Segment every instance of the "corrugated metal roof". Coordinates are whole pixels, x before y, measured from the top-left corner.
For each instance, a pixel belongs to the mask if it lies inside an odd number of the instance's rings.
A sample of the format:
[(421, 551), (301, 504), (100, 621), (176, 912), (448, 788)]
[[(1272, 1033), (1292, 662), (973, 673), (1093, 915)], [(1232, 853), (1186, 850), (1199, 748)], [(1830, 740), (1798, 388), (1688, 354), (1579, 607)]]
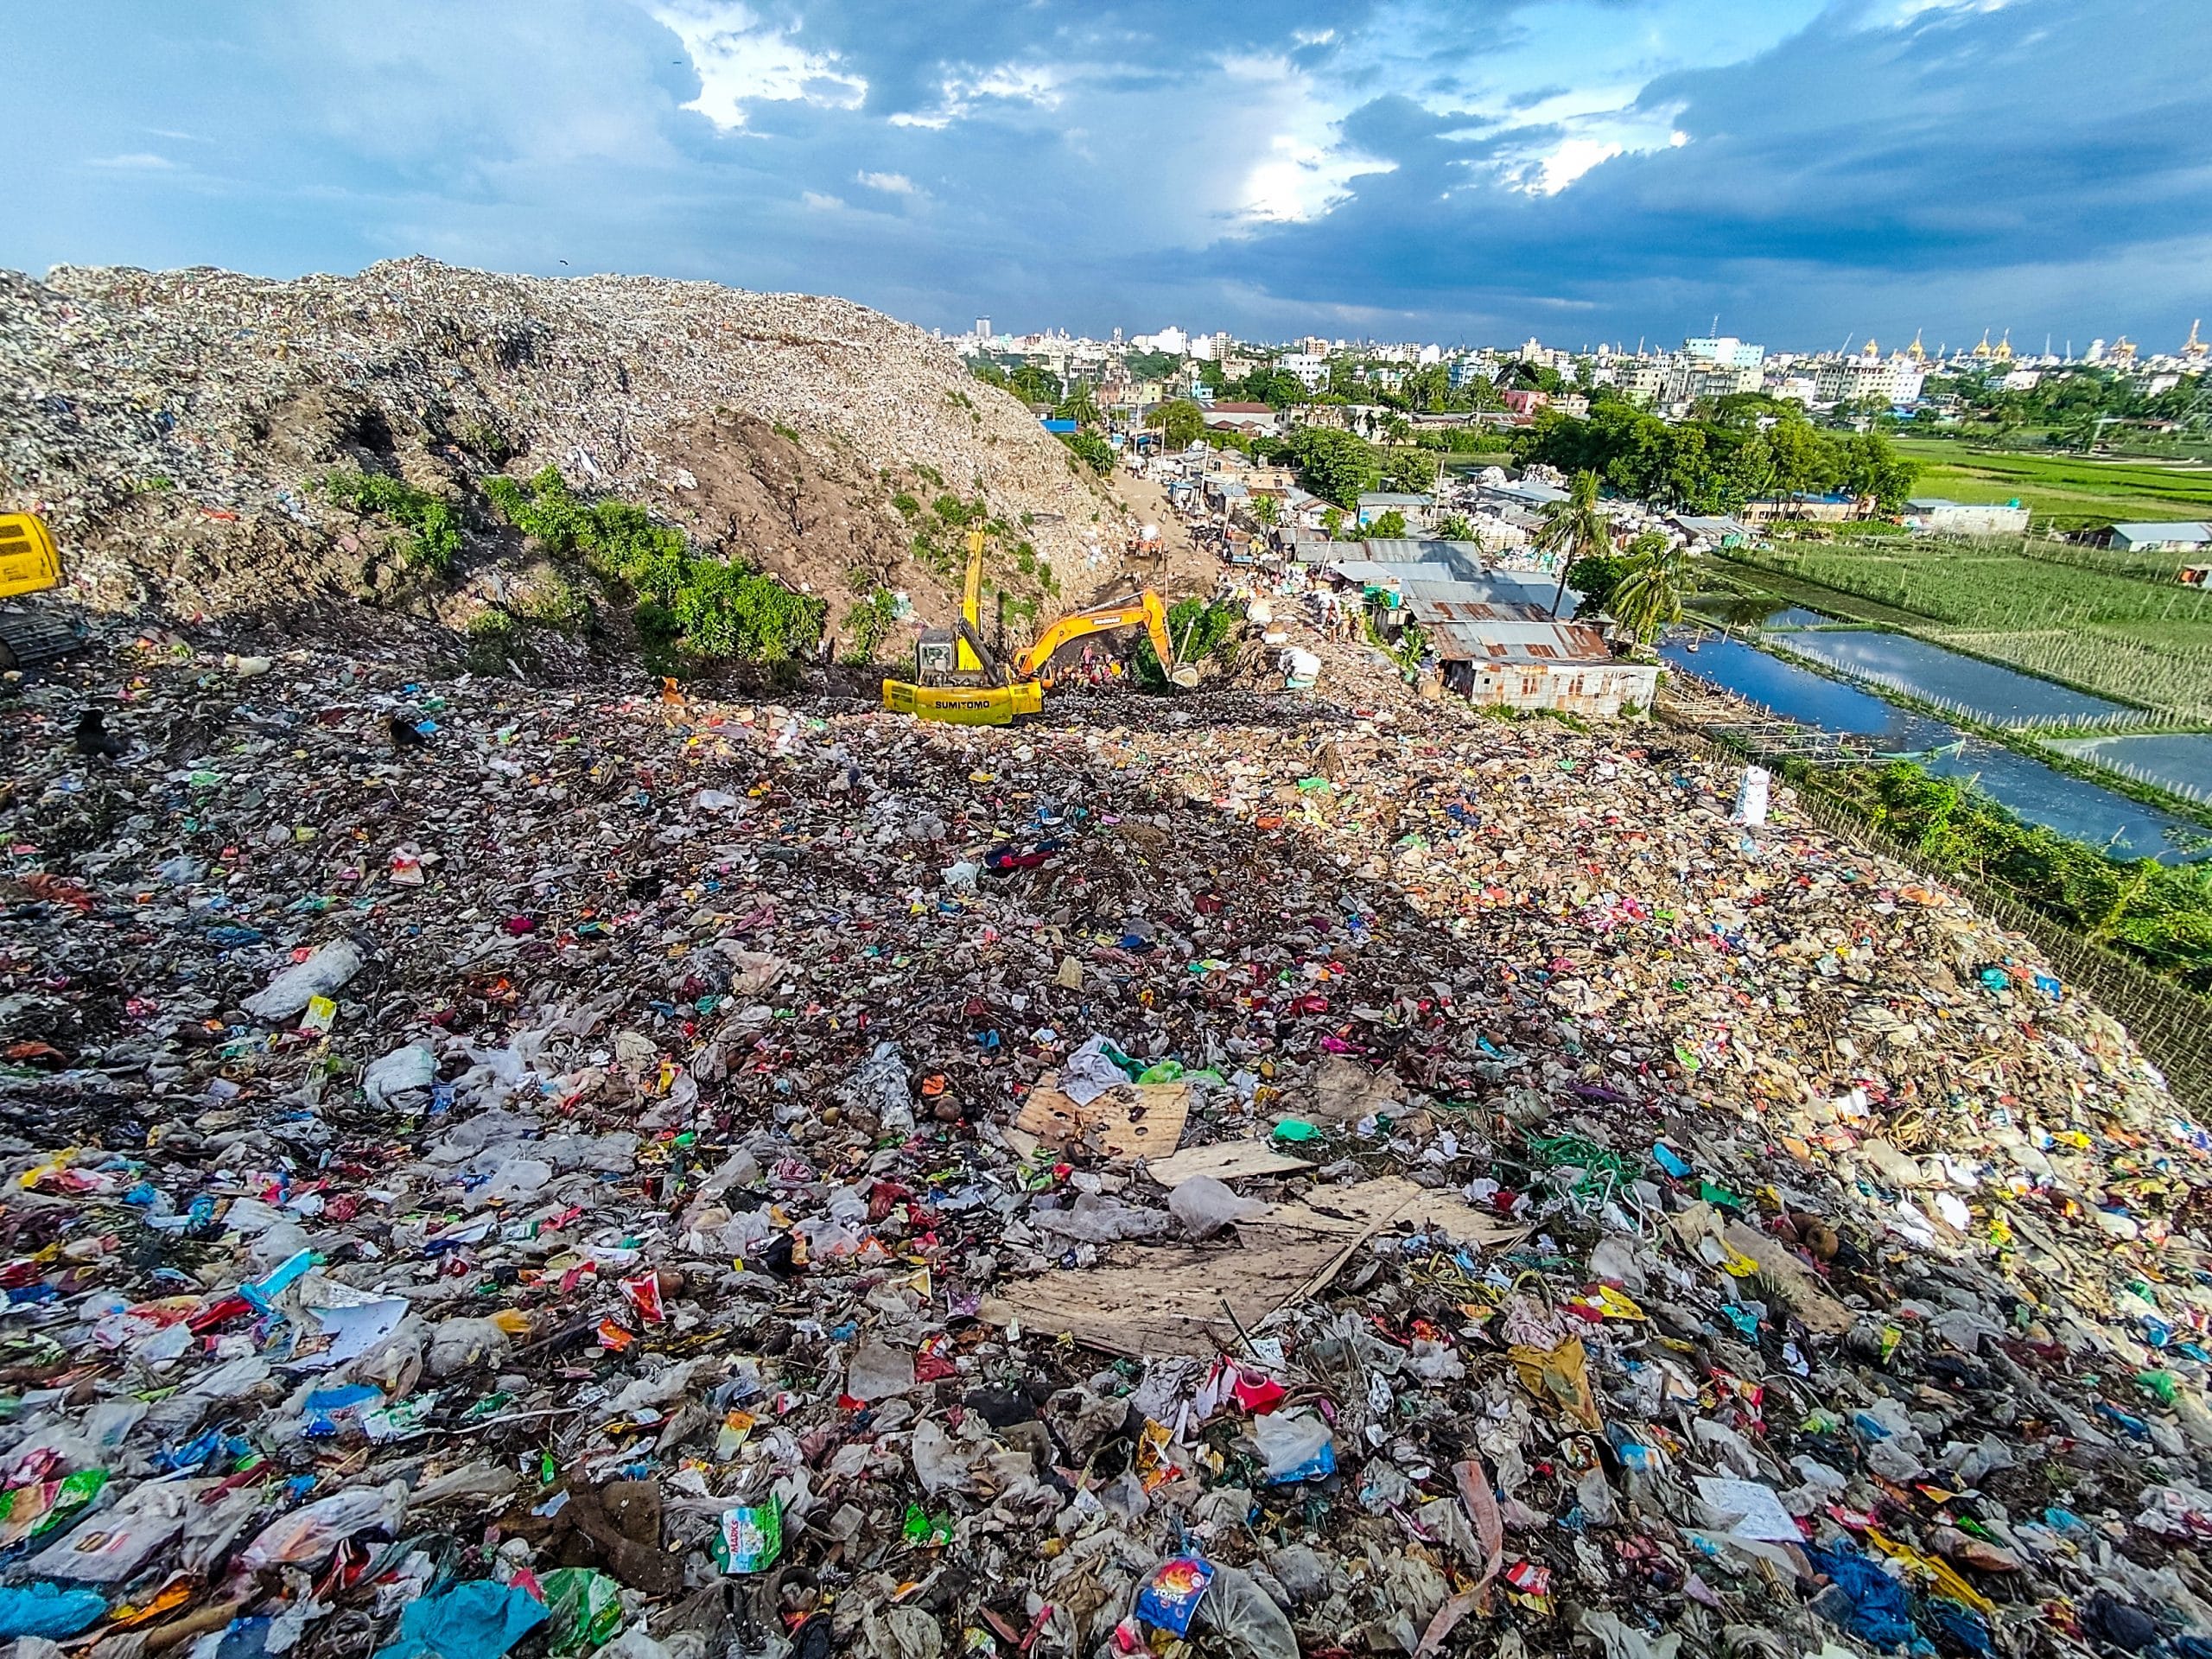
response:
[[(1556, 579), (1542, 574), (1485, 569), (1471, 559), (1465, 573), (1452, 566), (1430, 563), (1386, 563), (1370, 560), (1332, 561), (1329, 567), (1347, 582), (1395, 588), (1414, 603), (1418, 616), (1423, 602), (1464, 602), (1481, 605), (1538, 607), (1548, 618), (1556, 588)], [(1570, 588), (1561, 602), (1561, 616), (1572, 618), (1580, 597)], [(1443, 543), (1412, 544), (1438, 546)]]
[(1599, 631), (1586, 625), (1547, 621), (1503, 620), (1497, 621), (1440, 622), (1427, 631), (1441, 660), (1472, 660), (1478, 666), (1592, 668), (1608, 665), (1613, 659)]
[(2212, 536), (2212, 523), (2199, 521), (2162, 522), (2115, 523), (2113, 531), (2127, 536), (2130, 540), (2175, 540), (2202, 539)]

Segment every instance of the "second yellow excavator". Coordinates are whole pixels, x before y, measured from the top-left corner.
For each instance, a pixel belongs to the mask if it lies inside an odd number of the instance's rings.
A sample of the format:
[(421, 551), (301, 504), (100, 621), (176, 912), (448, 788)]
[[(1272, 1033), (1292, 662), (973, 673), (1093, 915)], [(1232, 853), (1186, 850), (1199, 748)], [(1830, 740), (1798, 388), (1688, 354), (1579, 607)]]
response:
[(960, 620), (951, 628), (927, 630), (918, 639), (913, 680), (886, 679), (881, 694), (885, 709), (930, 720), (972, 724), (1007, 725), (1019, 716), (1040, 713), (1049, 665), (1060, 647), (1093, 635), (1142, 625), (1173, 683), (1185, 689), (1198, 683), (1196, 669), (1174, 666), (1174, 648), (1168, 632), (1165, 602), (1149, 588), (1128, 599), (1070, 613), (1051, 623), (1032, 644), (1002, 664), (983, 640), (980, 620), (982, 535), (971, 532)]

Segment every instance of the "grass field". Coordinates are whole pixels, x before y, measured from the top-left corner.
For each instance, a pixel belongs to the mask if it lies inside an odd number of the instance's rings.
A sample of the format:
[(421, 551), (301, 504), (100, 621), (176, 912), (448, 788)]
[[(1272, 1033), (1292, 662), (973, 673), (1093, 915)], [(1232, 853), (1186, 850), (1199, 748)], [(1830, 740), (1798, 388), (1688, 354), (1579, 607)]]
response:
[(1788, 578), (1787, 593), (1821, 607), (1815, 584), (1851, 598), (1832, 608), (1854, 620), (1889, 623), (1938, 643), (2194, 721), (2212, 721), (2212, 593), (2013, 552), (1887, 543), (1870, 545), (1791, 543), (1734, 556), (1739, 563)]
[(1895, 441), (1899, 453), (1921, 465), (1912, 493), (1969, 502), (2002, 502), (2017, 499), (2031, 510), (2039, 529), (2046, 521), (2065, 531), (2113, 522), (2212, 518), (2212, 467), (2138, 460), (2095, 460), (2076, 455), (1979, 449), (1959, 441), (1904, 437)]

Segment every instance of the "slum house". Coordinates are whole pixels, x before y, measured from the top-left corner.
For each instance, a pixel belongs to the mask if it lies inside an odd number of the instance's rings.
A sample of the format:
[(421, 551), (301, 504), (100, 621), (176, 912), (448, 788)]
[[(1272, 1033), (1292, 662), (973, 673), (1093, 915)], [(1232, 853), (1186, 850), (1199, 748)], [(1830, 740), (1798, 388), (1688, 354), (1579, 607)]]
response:
[(1598, 718), (1616, 718), (1625, 703), (1648, 709), (1656, 692), (1659, 665), (1617, 659), (1597, 626), (1550, 617), (1544, 607), (1532, 604), (1491, 603), (1439, 597), (1431, 584), (1414, 584), (1404, 595), (1438, 663), (1445, 686), (1479, 706), (1501, 706), (1526, 710), (1552, 710)]
[(1387, 632), (1410, 622), (1419, 625), (1446, 687), (1481, 706), (1501, 705), (1518, 709), (1550, 709), (1601, 718), (1617, 717), (1624, 703), (1648, 708), (1656, 690), (1658, 666), (1617, 660), (1599, 628), (1572, 620), (1576, 596), (1570, 591), (1559, 598), (1563, 615), (1551, 614), (1556, 586), (1539, 573), (1501, 570), (1484, 563), (1480, 548), (1465, 542), (1370, 542), (1363, 547), (1382, 557), (1336, 561), (1329, 571), (1342, 587), (1391, 593), (1395, 601), (1384, 625)]
[(2110, 527), (2106, 544), (2117, 550), (2141, 552), (2177, 551), (2196, 555), (2212, 544), (2212, 522), (2196, 521), (2118, 523)]
[(1272, 529), (1271, 540), (1278, 556), (1288, 562), (1318, 566), (1328, 561), (1332, 550), (1337, 546), (1323, 531), (1293, 521), (1279, 524)]
[(1796, 493), (1777, 497), (1755, 499), (1745, 503), (1738, 517), (1749, 525), (1758, 526), (1785, 521), (1831, 523), (1853, 521), (1870, 517), (1869, 501), (1845, 494)]
[(1230, 432), (1248, 437), (1279, 435), (1283, 426), (1281, 413), (1264, 403), (1217, 402), (1204, 407), (1203, 422), (1209, 430)]
[(1566, 489), (1538, 479), (1524, 476), (1521, 480), (1483, 482), (1477, 498), (1479, 504), (1533, 511), (1540, 510), (1544, 506), (1567, 499), (1568, 493)]
[(1356, 523), (1363, 529), (1393, 511), (1401, 514), (1408, 528), (1427, 528), (1433, 519), (1434, 502), (1430, 495), (1389, 492), (1370, 492), (1358, 494), (1356, 503)]
[[(1485, 597), (1495, 601), (1541, 605), (1548, 615), (1558, 590), (1555, 575), (1541, 562), (1528, 561), (1510, 546), (1503, 550), (1478, 541), (1424, 539), (1369, 540), (1360, 544), (1361, 553), (1337, 563), (1336, 569), (1358, 575), (1344, 578), (1345, 586), (1356, 579), (1363, 584), (1394, 587), (1405, 581), (1447, 581), (1477, 583), (1484, 588)], [(1564, 614), (1572, 616), (1579, 596), (1568, 589), (1560, 601)]]

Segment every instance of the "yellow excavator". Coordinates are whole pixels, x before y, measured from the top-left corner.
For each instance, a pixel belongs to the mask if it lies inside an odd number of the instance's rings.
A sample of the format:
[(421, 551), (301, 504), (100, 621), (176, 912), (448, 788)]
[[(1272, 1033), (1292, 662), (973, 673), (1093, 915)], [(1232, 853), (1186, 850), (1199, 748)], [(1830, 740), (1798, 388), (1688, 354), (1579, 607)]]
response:
[[(42, 518), (29, 513), (0, 513), (0, 602), (51, 589), (60, 582), (60, 564), (56, 543)], [(0, 612), (0, 671), (16, 671), (62, 656), (79, 643), (75, 631), (65, 620), (35, 613)]]
[(960, 618), (952, 627), (925, 630), (917, 642), (913, 680), (887, 679), (881, 687), (884, 708), (927, 720), (970, 724), (1006, 725), (1020, 716), (1041, 713), (1046, 669), (1058, 649), (1077, 639), (1132, 626), (1143, 625), (1173, 683), (1187, 688), (1198, 683), (1196, 669), (1173, 666), (1175, 652), (1167, 630), (1166, 605), (1157, 593), (1148, 589), (1128, 599), (1071, 613), (1053, 621), (1031, 645), (1002, 663), (982, 638), (980, 615), (984, 535), (971, 531)]

